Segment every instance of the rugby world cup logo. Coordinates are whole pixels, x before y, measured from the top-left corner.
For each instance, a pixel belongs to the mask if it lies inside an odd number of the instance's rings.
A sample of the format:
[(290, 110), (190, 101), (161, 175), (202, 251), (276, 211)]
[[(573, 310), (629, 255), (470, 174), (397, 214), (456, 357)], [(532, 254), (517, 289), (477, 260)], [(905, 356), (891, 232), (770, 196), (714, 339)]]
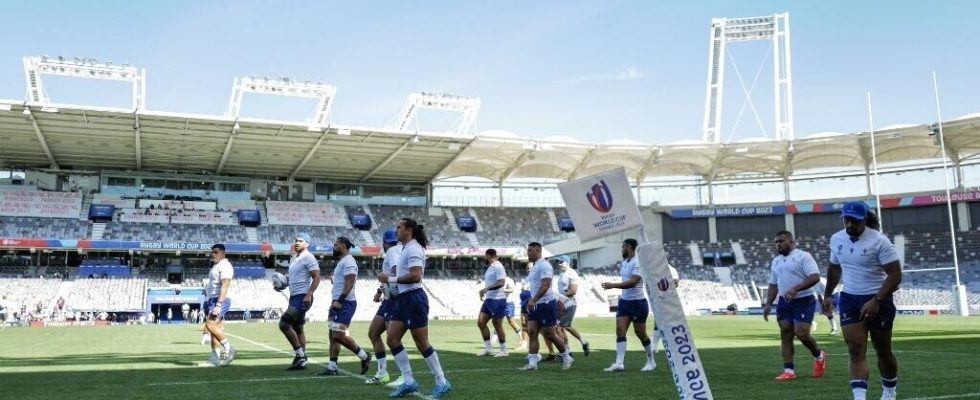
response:
[(667, 291), (669, 288), (669, 282), (666, 278), (662, 278), (657, 284), (658, 289), (663, 292)]
[(612, 209), (613, 203), (613, 198), (608, 186), (604, 180), (599, 180), (601, 181), (591, 187), (591, 191), (586, 194), (586, 196), (591, 206), (597, 211), (601, 213), (607, 213)]

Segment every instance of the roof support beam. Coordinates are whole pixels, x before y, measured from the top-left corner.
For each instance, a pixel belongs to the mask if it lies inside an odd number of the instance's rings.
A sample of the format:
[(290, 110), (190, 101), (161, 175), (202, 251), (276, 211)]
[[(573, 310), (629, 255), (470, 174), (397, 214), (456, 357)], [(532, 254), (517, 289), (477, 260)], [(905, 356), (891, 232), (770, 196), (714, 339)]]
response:
[(409, 138), (397, 149), (369, 172), (361, 177), (360, 181), (364, 182), (383, 168), (391, 162), (403, 151), (418, 137), (414, 136)]
[(462, 156), (467, 149), (478, 139), (474, 138), (474, 139), (461, 148), (457, 154), (447, 163), (443, 167), (432, 179), (433, 182), (437, 180), (447, 172)]
[(302, 170), (302, 169), (312, 157), (325, 139), (327, 135), (327, 130), (325, 129), (315, 143), (310, 149), (298, 165), (297, 165), (289, 176), (289, 179), (294, 179), (297, 173)]
[(40, 144), (50, 163), (52, 169), (61, 170), (56, 160), (47, 143), (44, 135), (34, 116), (31, 112), (29, 106), (25, 104), (24, 113), (25, 117), (30, 120)]
[(141, 131), (141, 126), (138, 112), (134, 112), (134, 123), (133, 128), (134, 132), (136, 168), (138, 170), (142, 169)]
[(638, 187), (644, 182), (649, 170), (659, 158), (662, 151), (662, 147), (656, 147), (651, 150), (651, 154), (649, 157), (634, 177), (634, 181)]
[(590, 163), (596, 151), (597, 146), (593, 145), (588, 152), (582, 159), (564, 178), (566, 181), (572, 179), (577, 176), (577, 174)]
[(240, 128), (237, 118), (236, 119), (218, 165), (216, 169), (216, 174), (220, 174), (230, 154), (230, 150), (232, 147), (235, 137), (239, 134)]
[(524, 165), (527, 160), (534, 152), (537, 147), (537, 143), (535, 143), (532, 148), (526, 149), (505, 172), (501, 174), (499, 180), (498, 178), (498, 183), (502, 184), (512, 176), (518, 169)]

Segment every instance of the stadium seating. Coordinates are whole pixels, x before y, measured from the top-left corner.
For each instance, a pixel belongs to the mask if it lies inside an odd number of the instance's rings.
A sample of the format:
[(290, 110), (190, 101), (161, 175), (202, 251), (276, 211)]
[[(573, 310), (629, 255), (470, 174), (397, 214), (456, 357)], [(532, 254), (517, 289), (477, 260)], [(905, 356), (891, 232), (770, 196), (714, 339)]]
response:
[(63, 239), (83, 239), (88, 236), (90, 225), (89, 221), (82, 221), (75, 218), (52, 218), (0, 216), (0, 237), (17, 238), (40, 238)]
[[(43, 310), (49, 305), (58, 291), (62, 282), (61, 280), (37, 278), (0, 278), (0, 295), (7, 304), (19, 305), (29, 313), (37, 313), (38, 309)], [(14, 312), (21, 312), (16, 306)]]
[(147, 283), (145, 279), (135, 278), (106, 278), (104, 279), (81, 279), (75, 280), (72, 290), (66, 300), (65, 308), (77, 311), (105, 311), (109, 312), (128, 311), (143, 311), (146, 293)]
[(357, 244), (360, 236), (355, 230), (341, 227), (323, 226), (270, 225), (257, 227), (257, 232), (260, 242), (282, 244), (289, 244), (293, 242), (297, 234), (301, 232), (309, 234), (314, 245), (320, 245), (331, 246), (337, 237), (344, 236), (348, 237)]
[(183, 242), (211, 243), (216, 242), (247, 242), (247, 235), (244, 227), (236, 225), (202, 225), (155, 223), (138, 223), (110, 222), (106, 226), (103, 238), (107, 240), (138, 241)]

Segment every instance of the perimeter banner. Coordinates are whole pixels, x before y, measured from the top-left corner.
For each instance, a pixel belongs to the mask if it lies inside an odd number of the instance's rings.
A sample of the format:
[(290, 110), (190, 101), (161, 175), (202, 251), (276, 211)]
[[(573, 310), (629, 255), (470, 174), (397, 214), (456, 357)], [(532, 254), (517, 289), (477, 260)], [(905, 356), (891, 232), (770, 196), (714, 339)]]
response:
[(678, 294), (668, 267), (668, 263), (662, 243), (658, 241), (639, 245), (637, 252), (642, 277), (656, 322), (657, 329), (661, 331), (664, 342), (665, 351), (680, 398), (685, 400), (700, 399), (713, 399), (699, 353), (695, 345), (693, 335), (688, 325)]

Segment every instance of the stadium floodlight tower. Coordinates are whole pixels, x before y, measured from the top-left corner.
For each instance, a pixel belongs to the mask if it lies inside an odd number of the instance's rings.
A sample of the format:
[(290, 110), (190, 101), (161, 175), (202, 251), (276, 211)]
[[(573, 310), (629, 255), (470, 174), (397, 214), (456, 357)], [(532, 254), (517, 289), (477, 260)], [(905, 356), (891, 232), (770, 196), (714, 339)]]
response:
[[(721, 143), (721, 131), (722, 108), (725, 71), (726, 48), (731, 43), (738, 42), (770, 40), (772, 42), (774, 89), (775, 140), (793, 140), (793, 117), (791, 55), (789, 17), (788, 13), (778, 13), (773, 15), (743, 18), (714, 18), (711, 22), (708, 69), (705, 110), (703, 129), (703, 140), (712, 143)], [(751, 105), (750, 90), (746, 89), (739, 73), (739, 79), (747, 98), (746, 102)]]
[(464, 134), (471, 134), (471, 129), (474, 127), (481, 103), (480, 98), (469, 97), (447, 94), (421, 92), (410, 94), (402, 110), (394, 122), (387, 127), (404, 131), (413, 118), (418, 124), (418, 109), (429, 109), (457, 112), (461, 113), (461, 118), (449, 129), (447, 133)]
[(134, 110), (145, 110), (145, 100), (146, 74), (145, 69), (137, 68), (128, 64), (115, 65), (111, 62), (101, 63), (92, 58), (81, 58), (75, 57), (70, 59), (65, 57), (32, 56), (23, 58), (25, 76), (27, 83), (27, 104), (32, 105), (47, 105), (51, 103), (44, 88), (41, 75), (45, 74), (92, 79), (109, 80), (129, 82), (132, 86), (132, 106)]
[(309, 122), (311, 131), (321, 130), (329, 124), (329, 112), (336, 94), (336, 90), (334, 86), (318, 82), (305, 81), (301, 82), (288, 78), (274, 78), (249, 76), (249, 77), (234, 78), (232, 92), (225, 116), (237, 119), (240, 115), (243, 97), (245, 93), (255, 93), (317, 99), (318, 103), (312, 118)]

